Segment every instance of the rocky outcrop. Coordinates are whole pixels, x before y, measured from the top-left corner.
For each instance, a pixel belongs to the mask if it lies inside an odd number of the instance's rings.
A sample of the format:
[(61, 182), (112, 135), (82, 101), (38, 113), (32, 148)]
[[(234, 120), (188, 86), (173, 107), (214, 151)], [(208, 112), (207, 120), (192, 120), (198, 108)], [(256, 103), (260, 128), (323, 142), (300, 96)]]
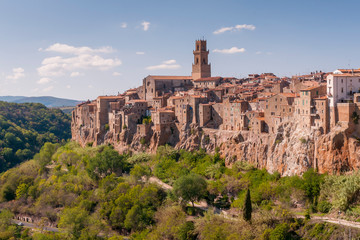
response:
[[(299, 122), (283, 122), (278, 128), (276, 134), (268, 134), (266, 133), (258, 134), (251, 131), (230, 131), (206, 128), (201, 128), (194, 124), (185, 125), (181, 126), (173, 125), (157, 130), (153, 129), (145, 136), (136, 133), (132, 134), (127, 131), (123, 131), (116, 140), (111, 133), (105, 133), (103, 143), (111, 143), (120, 152), (130, 151), (135, 152), (140, 152), (145, 151), (151, 153), (155, 153), (158, 146), (166, 144), (169, 144), (178, 149), (195, 150), (201, 148), (212, 154), (218, 150), (226, 160), (226, 165), (230, 166), (237, 161), (247, 161), (259, 168), (264, 168), (271, 172), (277, 171), (282, 175), (288, 175), (301, 174), (311, 167), (316, 168), (322, 173), (327, 172), (331, 174), (336, 174), (353, 171), (360, 168), (360, 143), (354, 131), (345, 123), (340, 123), (330, 132), (326, 134), (322, 134), (316, 130), (305, 130), (299, 127)], [(73, 131), (73, 139), (79, 142), (83, 145), (87, 142), (94, 142), (92, 131), (85, 127), (78, 131)]]

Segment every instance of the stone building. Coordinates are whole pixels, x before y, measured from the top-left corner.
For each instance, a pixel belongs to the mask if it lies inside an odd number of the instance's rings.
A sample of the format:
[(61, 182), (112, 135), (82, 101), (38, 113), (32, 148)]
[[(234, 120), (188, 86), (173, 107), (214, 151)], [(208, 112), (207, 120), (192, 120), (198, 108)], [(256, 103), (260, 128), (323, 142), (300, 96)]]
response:
[(301, 122), (301, 126), (304, 128), (320, 129), (324, 132), (328, 131), (329, 120), (328, 107), (326, 95), (326, 85), (321, 85), (317, 87), (312, 87), (300, 90), (300, 95), (296, 98), (295, 105), (295, 110), (296, 116)]
[(169, 93), (173, 94), (177, 91), (186, 91), (190, 89), (193, 85), (191, 76), (154, 76), (150, 75), (143, 79), (143, 84), (142, 88), (139, 93), (140, 98), (145, 100), (150, 101), (154, 98), (163, 96), (165, 93)]
[(264, 111), (265, 115), (265, 120), (269, 128), (269, 132), (273, 133), (277, 132), (276, 131), (277, 126), (285, 120), (287, 120), (293, 116), (294, 110), (294, 105), (293, 105), (296, 95), (292, 93), (280, 93), (275, 95), (274, 95), (265, 100), (265, 107)]
[(195, 88), (201, 88), (212, 89), (216, 88), (219, 84), (222, 78), (220, 77), (206, 77), (208, 78), (204, 78), (194, 79), (193, 82)]

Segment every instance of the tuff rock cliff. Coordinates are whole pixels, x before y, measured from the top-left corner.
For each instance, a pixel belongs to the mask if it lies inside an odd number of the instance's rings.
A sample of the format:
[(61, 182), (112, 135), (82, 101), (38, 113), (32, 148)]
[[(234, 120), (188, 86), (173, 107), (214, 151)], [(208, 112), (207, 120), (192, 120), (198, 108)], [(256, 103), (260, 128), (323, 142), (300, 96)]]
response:
[[(201, 128), (194, 124), (179, 126), (175, 125), (156, 131), (152, 128), (146, 136), (131, 133), (127, 131), (121, 132), (117, 137), (111, 132), (101, 135), (97, 135), (97, 144), (102, 143), (110, 143), (120, 152), (132, 151), (133, 152), (144, 152), (154, 153), (159, 145), (169, 144), (178, 149), (182, 149), (193, 150), (201, 148), (206, 149), (207, 152), (212, 153), (219, 151), (226, 160), (226, 165), (230, 166), (237, 161), (247, 161), (259, 168), (265, 168), (270, 172), (278, 171), (282, 175), (288, 175), (301, 174), (311, 167), (316, 168), (322, 173), (327, 172), (331, 174), (335, 174), (354, 171), (360, 168), (360, 142), (355, 130), (344, 123), (340, 123), (327, 134), (322, 134), (318, 131), (314, 130), (305, 130), (299, 127), (299, 122), (283, 122), (278, 128), (276, 134), (258, 134), (251, 131), (229, 131), (205, 128)], [(84, 126), (79, 129), (72, 129), (73, 135), (73, 140), (77, 141), (83, 145), (95, 142), (95, 138), (94, 129)]]

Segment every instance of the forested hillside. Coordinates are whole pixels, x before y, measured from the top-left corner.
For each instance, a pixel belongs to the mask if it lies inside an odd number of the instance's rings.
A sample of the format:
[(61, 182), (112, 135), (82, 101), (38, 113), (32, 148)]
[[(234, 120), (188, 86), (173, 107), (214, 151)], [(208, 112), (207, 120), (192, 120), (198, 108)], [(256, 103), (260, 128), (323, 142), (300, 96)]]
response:
[[(304, 176), (282, 177), (277, 173), (272, 174), (255, 168), (245, 162), (239, 162), (230, 168), (224, 167), (224, 161), (218, 154), (209, 155), (202, 151), (188, 152), (184, 150), (175, 150), (166, 146), (160, 147), (155, 155), (141, 154), (133, 155), (129, 153), (121, 155), (110, 146), (88, 147), (82, 148), (76, 143), (70, 142), (65, 145), (46, 143), (39, 153), (33, 159), (0, 175), (0, 239), (48, 239), (145, 239), (170, 239), (189, 240), (193, 239), (218, 240), (262, 239), (266, 240), (293, 239), (342, 239), (350, 234), (354, 239), (360, 238), (360, 230), (316, 220), (316, 217), (331, 216), (353, 220), (360, 219), (359, 203), (360, 175), (344, 176), (333, 176), (321, 175), (310, 169)], [(38, 229), (31, 229), (13, 225), (11, 219), (14, 215), (31, 217)], [(43, 231), (48, 226), (57, 227), (55, 232)]]
[(69, 139), (71, 135), (70, 127), (71, 121), (70, 117), (58, 109), (47, 109), (44, 105), (35, 103), (28, 103), (20, 104), (4, 102), (0, 102), (0, 172), (12, 167), (21, 162), (32, 158), (40, 149), (45, 142), (52, 142), (54, 143)]

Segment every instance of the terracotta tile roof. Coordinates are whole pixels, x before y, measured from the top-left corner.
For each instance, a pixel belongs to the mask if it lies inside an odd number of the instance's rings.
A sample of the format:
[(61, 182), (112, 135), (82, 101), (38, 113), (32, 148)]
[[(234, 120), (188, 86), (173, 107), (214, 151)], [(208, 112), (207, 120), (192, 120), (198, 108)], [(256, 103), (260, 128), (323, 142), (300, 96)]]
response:
[(318, 86), (314, 86), (303, 89), (300, 89), (300, 91), (308, 91), (313, 90), (320, 87), (320, 85), (316, 85)]
[(98, 99), (123, 99), (123, 96), (98, 96)]
[(221, 79), (221, 77), (210, 77), (206, 78), (200, 78), (192, 81), (196, 82), (200, 82), (215, 81), (220, 81)]
[(359, 73), (349, 74), (350, 73), (346, 73), (342, 74), (330, 74), (336, 77), (359, 77), (360, 75)]
[(147, 76), (149, 77), (156, 80), (192, 80), (192, 76), (158, 76), (151, 75)]
[(280, 93), (280, 95), (290, 98), (295, 98), (296, 96), (296, 94), (294, 93)]
[(314, 98), (314, 99), (319, 100), (325, 100), (329, 98), (325, 95), (323, 96), (322, 96)]

